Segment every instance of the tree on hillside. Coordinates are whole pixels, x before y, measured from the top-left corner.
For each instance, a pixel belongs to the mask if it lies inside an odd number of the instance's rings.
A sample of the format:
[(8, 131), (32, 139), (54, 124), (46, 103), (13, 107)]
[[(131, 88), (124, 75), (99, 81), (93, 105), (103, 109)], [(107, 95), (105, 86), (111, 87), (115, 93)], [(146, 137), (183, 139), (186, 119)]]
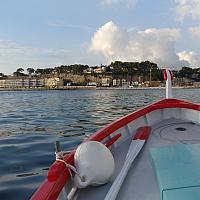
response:
[(0, 79), (3, 79), (8, 77), (3, 73), (0, 73)]
[(193, 69), (188, 67), (182, 67), (182, 68), (179, 72), (179, 74), (178, 74), (180, 78), (187, 77), (187, 78), (191, 78), (191, 74), (192, 76)]
[(35, 74), (40, 75), (46, 75), (51, 74), (51, 72), (55, 69), (51, 68), (49, 68), (41, 69), (39, 68), (35, 70)]
[(128, 62), (114, 61), (116, 62), (112, 62), (109, 66), (112, 70), (113, 74), (114, 77), (129, 78), (131, 81), (134, 76), (142, 76), (145, 80), (149, 80), (150, 78), (150, 70), (152, 74), (152, 80), (162, 80), (162, 72), (157, 66), (157, 64), (153, 63), (152, 63), (149, 61), (145, 61), (140, 63), (138, 62)]
[(46, 69), (45, 68), (43, 72), (46, 76), (46, 74), (51, 74), (51, 72), (55, 69), (51, 68), (47, 68)]
[(194, 68), (186, 67), (181, 67), (183, 68), (176, 73), (176, 77), (181, 78), (186, 78), (191, 79), (195, 81), (200, 81), (200, 68), (192, 69)]
[(84, 70), (88, 68), (90, 66), (87, 65), (75, 64), (76, 65), (72, 65), (72, 69), (74, 74), (77, 74), (82, 75)]
[(29, 75), (30, 75), (34, 74), (35, 70), (32, 68), (27, 68), (27, 71)]
[(28, 76), (22, 72), (24, 72), (24, 69), (23, 68), (19, 68), (16, 70), (17, 71), (12, 74), (15, 76)]
[(40, 75), (43, 73), (43, 69), (38, 68), (38, 69), (35, 70), (35, 74)]
[(23, 73), (24, 71), (24, 69), (23, 68), (19, 68), (15, 71), (18, 73)]

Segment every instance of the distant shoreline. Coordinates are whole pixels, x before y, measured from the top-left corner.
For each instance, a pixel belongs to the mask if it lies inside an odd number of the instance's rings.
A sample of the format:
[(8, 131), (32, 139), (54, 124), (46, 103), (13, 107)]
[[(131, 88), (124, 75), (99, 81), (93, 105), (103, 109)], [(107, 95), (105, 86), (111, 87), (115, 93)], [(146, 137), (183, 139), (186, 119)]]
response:
[[(163, 90), (161, 89), (165, 90), (167, 88), (163, 87), (135, 87), (131, 88), (127, 87), (128, 88), (124, 87), (98, 87), (97, 90), (149, 90), (156, 89)], [(171, 87), (174, 89), (199, 89), (200, 87)]]
[[(125, 87), (105, 87), (87, 86), (65, 86), (67, 87), (53, 88), (0, 88), (0, 91), (41, 91), (58, 90), (149, 90), (156, 89), (163, 90), (166, 88), (164, 87), (131, 87), (133, 88)], [(178, 89), (199, 89), (200, 87), (173, 87), (171, 88)]]
[(63, 86), (65, 87), (51, 88), (46, 88), (48, 87), (40, 88), (0, 88), (0, 91), (41, 91), (56, 90), (95, 90), (96, 88), (96, 86)]

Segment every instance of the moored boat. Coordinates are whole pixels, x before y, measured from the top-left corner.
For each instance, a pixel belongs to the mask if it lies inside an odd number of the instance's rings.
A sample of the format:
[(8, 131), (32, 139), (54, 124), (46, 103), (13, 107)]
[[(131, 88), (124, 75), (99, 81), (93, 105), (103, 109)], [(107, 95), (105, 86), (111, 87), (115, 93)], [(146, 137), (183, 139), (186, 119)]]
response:
[[(166, 81), (166, 99), (159, 101), (141, 109), (119, 119), (99, 130), (84, 141), (84, 144), (94, 141), (100, 142), (109, 148), (114, 160), (114, 170), (108, 181), (102, 182), (103, 184), (97, 186), (77, 187), (73, 177), (80, 173), (76, 164), (77, 151), (75, 150), (64, 156), (58, 148), (57, 152), (57, 160), (53, 163), (48, 172), (46, 179), (33, 195), (31, 200), (54, 200), (75, 199), (79, 200), (92, 199), (106, 199), (104, 200), (119, 199), (152, 200), (200, 199), (200, 177), (198, 171), (198, 166), (200, 166), (200, 105), (172, 98), (171, 83), (171, 77), (170, 73), (167, 69), (164, 74)], [(97, 162), (98, 158), (97, 154), (92, 150), (90, 162)], [(100, 172), (102, 166), (96, 166)], [(108, 168), (103, 168), (104, 172), (108, 172)], [(109, 162), (105, 156), (105, 163)], [(109, 163), (108, 167), (113, 165)]]

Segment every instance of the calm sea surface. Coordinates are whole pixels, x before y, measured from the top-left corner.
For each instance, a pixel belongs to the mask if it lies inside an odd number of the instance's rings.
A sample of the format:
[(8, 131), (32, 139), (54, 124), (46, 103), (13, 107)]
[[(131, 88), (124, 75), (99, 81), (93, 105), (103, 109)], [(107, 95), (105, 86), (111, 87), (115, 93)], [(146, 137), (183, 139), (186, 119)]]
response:
[[(164, 98), (165, 94), (164, 90), (88, 90), (80, 91), (52, 91), (0, 92), (0, 200), (12, 200), (17, 199), (22, 200), (29, 199), (35, 190), (44, 179), (47, 172), (48, 168), (54, 160), (54, 141), (59, 140), (63, 150), (70, 150), (77, 146), (86, 136), (91, 134), (106, 124), (145, 105)], [(174, 89), (175, 98), (182, 99), (198, 103), (200, 102), (200, 89)]]

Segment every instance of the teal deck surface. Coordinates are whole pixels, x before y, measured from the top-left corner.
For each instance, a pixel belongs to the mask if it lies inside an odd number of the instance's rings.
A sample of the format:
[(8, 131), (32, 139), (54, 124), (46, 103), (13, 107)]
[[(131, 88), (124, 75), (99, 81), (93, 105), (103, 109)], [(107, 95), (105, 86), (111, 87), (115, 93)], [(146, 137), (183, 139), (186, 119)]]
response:
[(160, 190), (162, 200), (200, 200), (200, 144), (179, 144), (175, 145), (166, 147), (152, 148), (150, 152), (152, 163), (157, 179)]
[(186, 187), (188, 188), (175, 189), (163, 191), (163, 200), (200, 200), (200, 187)]

